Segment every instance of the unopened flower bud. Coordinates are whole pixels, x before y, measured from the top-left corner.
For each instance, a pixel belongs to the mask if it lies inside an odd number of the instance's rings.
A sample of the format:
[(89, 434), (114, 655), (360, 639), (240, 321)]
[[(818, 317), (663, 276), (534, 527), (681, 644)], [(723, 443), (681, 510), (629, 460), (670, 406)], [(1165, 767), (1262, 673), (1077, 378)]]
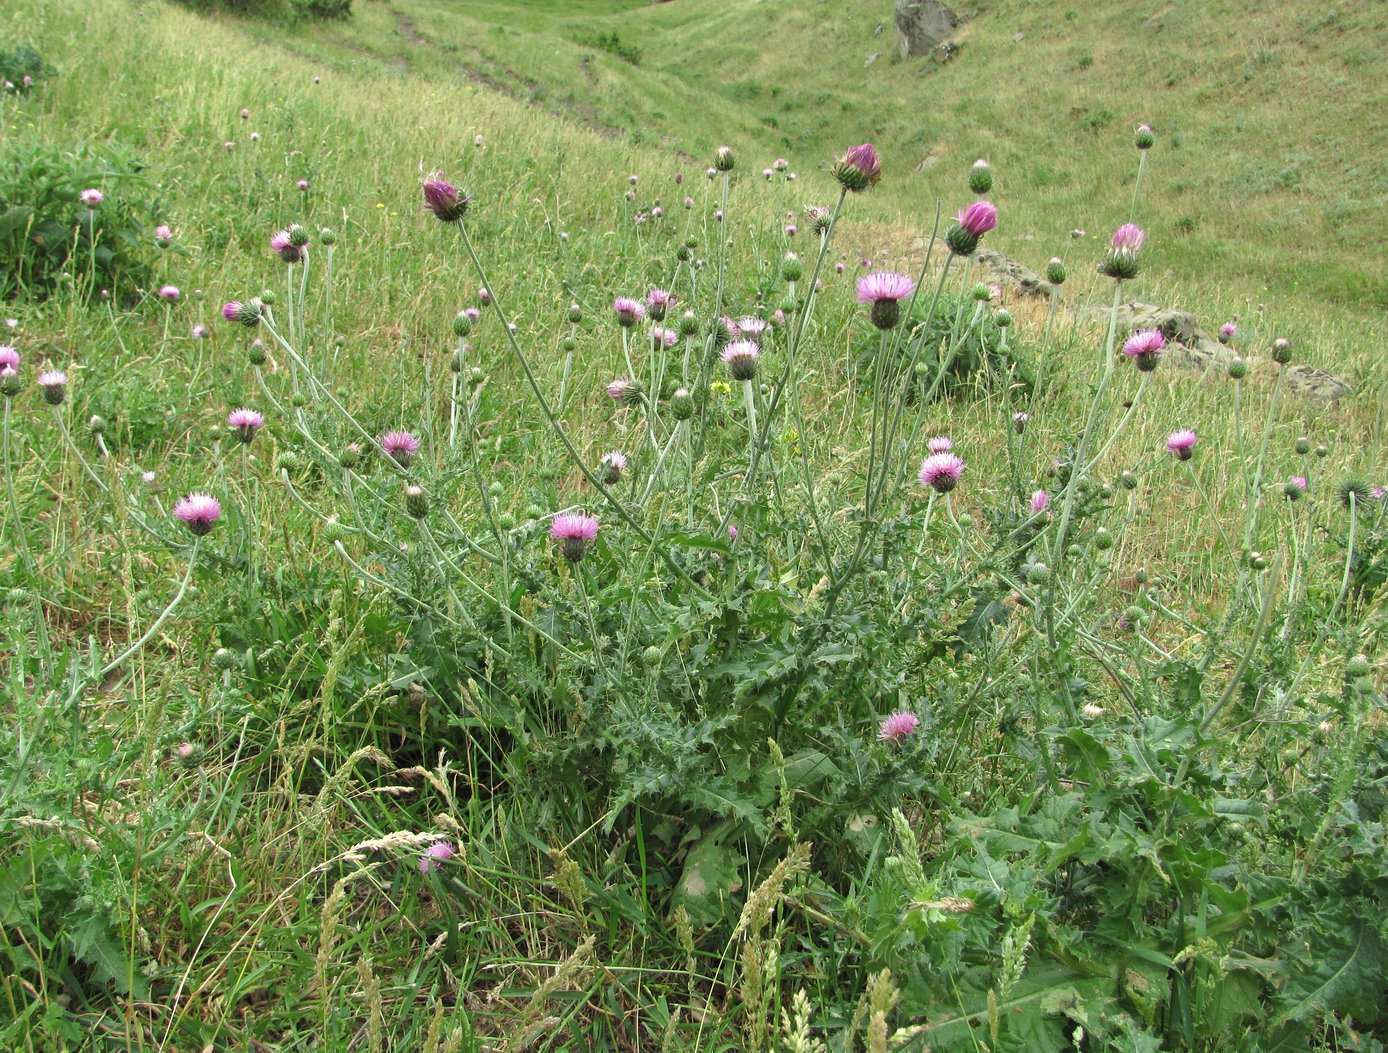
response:
[(1059, 257), (1052, 257), (1047, 266), (1046, 271), (1046, 277), (1047, 281), (1054, 285), (1062, 285), (1066, 280), (1067, 276), (1067, 272), (1064, 264)]
[(339, 453), (337, 458), (339, 466), (345, 469), (352, 469), (359, 463), (361, 454), (361, 449), (360, 445), (353, 443), (343, 448)]
[(291, 450), (286, 450), (279, 453), (275, 460), (275, 467), (277, 470), (291, 473), (297, 470), (301, 464), (301, 460), (298, 454)]
[(1135, 132), (1134, 139), (1134, 144), (1137, 149), (1145, 151), (1151, 148), (1155, 142), (1155, 137), (1151, 127), (1145, 124), (1140, 124)]
[(1131, 491), (1137, 488), (1139, 481), (1138, 476), (1134, 473), (1130, 471), (1125, 471), (1120, 474), (1119, 481), (1120, 485), (1123, 489)]
[(97, 436), (103, 434), (106, 424), (105, 419), (98, 415), (93, 415), (89, 418), (88, 425), (88, 429), (92, 435)]
[(788, 282), (798, 281), (803, 277), (804, 268), (799, 258), (792, 253), (788, 253), (782, 262), (781, 269), (781, 278)]
[(1311, 449), (1311, 444), (1309, 438), (1303, 436), (1298, 438), (1295, 443), (1295, 452), (1302, 455), (1308, 454)]
[(321, 244), (330, 247), (336, 244), (337, 240), (337, 236), (334, 231), (329, 228), (321, 228), (318, 235)]
[(566, 318), (571, 324), (578, 324), (582, 319), (582, 310), (580, 304), (574, 303), (568, 307)]
[(406, 509), (410, 516), (417, 519), (423, 519), (428, 513), (428, 500), (422, 489), (416, 485), (405, 486), (404, 493)]
[(1005, 309), (999, 309), (994, 313), (993, 320), (996, 325), (1001, 329), (1005, 329), (1011, 326), (1013, 320), (1011, 314)]
[(459, 338), (465, 338), (472, 332), (473, 324), (473, 319), (465, 310), (458, 313), (452, 321), (451, 328), (454, 335)]
[(683, 421), (691, 418), (694, 410), (694, 404), (693, 399), (688, 390), (684, 388), (679, 388), (674, 393), (669, 402), (669, 408), (672, 415), (677, 421)]
[(727, 146), (720, 146), (715, 153), (714, 164), (713, 168), (718, 172), (727, 172), (732, 170), (735, 164), (735, 157), (731, 148)]
[(1271, 356), (1275, 362), (1285, 365), (1291, 361), (1291, 349), (1289, 341), (1284, 338), (1280, 338), (1274, 341)]
[(970, 171), (968, 182), (970, 188), (973, 192), (981, 195), (986, 194), (991, 190), (994, 182), (993, 171), (986, 160), (980, 159), (975, 161)]
[(1248, 363), (1243, 357), (1235, 357), (1229, 361), (1227, 368), (1228, 375), (1231, 379), (1238, 380), (1244, 379), (1248, 373)]

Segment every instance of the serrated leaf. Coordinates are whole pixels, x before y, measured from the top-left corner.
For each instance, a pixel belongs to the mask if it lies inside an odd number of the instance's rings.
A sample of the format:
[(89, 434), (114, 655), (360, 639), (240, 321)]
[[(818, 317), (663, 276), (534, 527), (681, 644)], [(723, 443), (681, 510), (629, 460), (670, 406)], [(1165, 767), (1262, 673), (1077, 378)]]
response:
[(1303, 1022), (1317, 1013), (1329, 1011), (1367, 1021), (1377, 1020), (1380, 1012), (1385, 963), (1381, 940), (1374, 926), (1358, 920), (1351, 923), (1347, 942), (1338, 946), (1325, 939), (1313, 942), (1313, 960), (1319, 964), (1310, 974), (1293, 977), (1282, 993), (1283, 1007), (1277, 1018), (1278, 1023)]

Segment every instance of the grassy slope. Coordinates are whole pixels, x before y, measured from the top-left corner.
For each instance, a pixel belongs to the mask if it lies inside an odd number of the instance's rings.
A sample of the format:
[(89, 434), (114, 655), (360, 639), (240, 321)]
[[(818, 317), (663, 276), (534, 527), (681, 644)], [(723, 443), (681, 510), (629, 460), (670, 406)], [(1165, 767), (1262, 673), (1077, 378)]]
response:
[[(895, 57), (889, 1), (847, 6), (832, 0), (683, 0), (671, 3), (532, 4), (501, 0), (455, 5), (428, 0), (363, 3), (355, 25), (325, 30), (321, 36), (382, 52), (411, 67), (451, 75), (464, 66), (535, 100), (703, 159), (722, 141), (738, 146), (754, 171), (784, 153), (803, 173), (847, 144), (871, 137), (884, 150), (888, 174), (878, 194), (910, 224), (927, 221), (939, 199), (951, 210), (965, 197), (960, 176), (975, 157), (988, 157), (999, 171), (997, 197), (1005, 212), (997, 243), (1034, 267), (1067, 248), (1072, 228), (1089, 229), (1089, 242), (1068, 252), (1088, 259), (1101, 236), (1126, 217), (1132, 191), (1131, 160), (1113, 147), (1140, 120), (1152, 123), (1159, 135), (1139, 215), (1153, 230), (1151, 268), (1170, 300), (1192, 304), (1215, 323), (1237, 313), (1246, 323), (1264, 303), (1273, 326), (1296, 328), (1327, 362), (1353, 361), (1361, 329), (1381, 331), (1388, 281), (1378, 257), (1379, 215), (1388, 199), (1384, 56), (1376, 44), (1388, 31), (1388, 13), (1381, 5), (1178, 1), (1150, 9), (1119, 3), (1071, 7), (1013, 0), (986, 1), (960, 31), (961, 56), (947, 65)], [(638, 67), (584, 43), (613, 31), (642, 51)]]
[[(172, 258), (165, 276), (210, 298), (179, 305), (173, 341), (161, 341), (158, 311), (119, 316), (124, 348), (103, 315), (61, 303), (21, 311), (23, 347), (72, 370), (74, 421), (100, 390), (126, 412), (168, 416), (151, 446), (130, 450), (117, 417), (110, 438), (123, 468), (156, 467), (167, 490), (234, 486), (235, 466), (208, 482), (217, 458), (208, 437), (232, 405), (259, 399), (229, 332), (198, 348), (181, 335), (218, 300), (283, 280), (264, 248), (268, 232), (295, 219), (339, 229), (338, 330), (348, 336), (339, 382), (375, 429), (421, 420), (424, 398), (443, 405), (442, 353), (426, 394), (420, 360), (447, 346), (446, 323), (476, 286), (445, 233), (419, 215), (415, 178), (422, 163), (464, 176), (478, 195), (476, 227), (497, 289), (507, 296), (554, 384), (559, 310), (576, 294), (590, 307), (571, 418), (590, 453), (621, 440), (600, 388), (621, 362), (602, 299), (666, 274), (674, 233), (640, 241), (631, 237), (620, 197), (628, 170), (659, 186), (688, 161), (621, 139), (607, 139), (471, 85), (404, 79), (395, 60), (455, 74), (458, 61), (499, 82), (520, 68), (534, 93), (557, 99), (569, 74), (582, 78), (581, 56), (554, 34), (528, 46), (525, 34), (543, 22), (534, 4), (504, 32), (418, 7), (414, 33), (446, 44), (458, 32), (458, 54), (389, 36), (399, 20), (386, 5), (362, 0), (357, 24), (294, 37), (201, 21), (176, 8), (123, 6), (95, 40), (79, 0), (21, 0), (12, 25), (54, 58), (63, 79), (6, 116), (8, 134), (68, 142), (81, 135), (127, 142), (145, 153), (187, 256)], [(450, 989), (428, 949), (439, 922), (430, 894), (392, 875), (409, 866), (413, 849), (396, 847), (397, 868), (364, 876), (339, 908), (341, 941), (320, 981), (314, 966), (338, 853), (358, 840), (460, 819), (489, 883), (465, 920), (477, 935), (458, 986), (502, 993), (477, 1014), (487, 1031), (503, 1030), (582, 932), (545, 883), (552, 864), (496, 801), (461, 806), (442, 792), (376, 797), (362, 786), (360, 747), (380, 699), (343, 688), (338, 697), (223, 697), (209, 687), (216, 628), (196, 602), (164, 630), (169, 644), (139, 658), (134, 680), (89, 714), (91, 740), (141, 744), (145, 759), (125, 772), (130, 798), (117, 822), (84, 812), (80, 832), (118, 846), (121, 861), (152, 837), (163, 854), (120, 885), (164, 1005), (188, 969), (171, 1049), (255, 1035), (282, 1048), (312, 1048), (321, 1013), (358, 1012), (356, 961), (368, 952), (391, 981), (389, 1016), (401, 1047), (419, 1039), (435, 983)], [(965, 59), (927, 77), (883, 59), (833, 98), (840, 109), (810, 121), (809, 102), (749, 106), (740, 79), (715, 77), (714, 54), (740, 69), (817, 51), (824, 38), (815, 7), (778, 25), (778, 48), (709, 44), (682, 22), (717, 13), (720, 40), (750, 40), (747, 4), (682, 1), (608, 16), (641, 40), (646, 59), (638, 71), (603, 55), (591, 61), (601, 92), (569, 87), (602, 123), (662, 130), (674, 146), (700, 157), (725, 137), (737, 142), (747, 168), (786, 152), (803, 172), (795, 188), (742, 179), (735, 188), (740, 263), (733, 282), (739, 307), (750, 307), (756, 269), (785, 249), (774, 233), (783, 210), (832, 193), (821, 158), (871, 133), (889, 149), (889, 177), (877, 194), (852, 201), (848, 233), (869, 242), (915, 202), (962, 198), (961, 173), (975, 154), (989, 154), (1003, 173), (1004, 243), (1035, 263), (1077, 222), (1097, 230), (1125, 212), (1132, 162), (1124, 124), (1153, 114), (1120, 110), (1107, 130), (1070, 138), (1066, 173), (1095, 172), (1078, 186), (1046, 176), (1020, 143), (1041, 138), (1017, 117), (1012, 147), (1000, 131), (1006, 88), (911, 123), (911, 100), (851, 101), (893, 77), (941, 96), (992, 31), (1010, 41), (1011, 25), (990, 15), (970, 25)], [(71, 635), (147, 625), (181, 567), (156, 552), (109, 567), (116, 543), (98, 501), (43, 420), (33, 420), (21, 488), (78, 610)], [(1178, 486), (1140, 505), (1121, 560), (1172, 569), (1178, 603), (1194, 609), (1230, 582), (1233, 567), (1180, 522), (1200, 507), (1196, 488)], [(851, 371), (841, 365), (852, 306), (843, 280), (830, 286), (812, 382), (827, 413), (806, 441), (836, 490), (861, 447)], [(561, 463), (540, 441), (494, 330), (473, 339), (489, 362), (488, 473), (501, 480)], [(1271, 472), (1300, 470), (1287, 440), (1305, 430), (1334, 449), (1325, 473), (1381, 473), (1382, 425), (1365, 396), (1332, 417), (1289, 404), (1278, 419)], [(1227, 387), (1160, 374), (1117, 454), (1135, 461), (1175, 422), (1201, 421), (1202, 441), (1228, 450)], [(250, 464), (264, 480), (264, 556), (292, 581), (326, 551), (312, 524), (274, 484), (268, 462), (284, 432), (259, 440)], [(971, 510), (1003, 472), (996, 436), (1003, 407), (989, 403), (940, 409), (961, 448), (981, 451), (957, 507)], [(236, 792), (198, 812), (187, 779), (164, 760), (185, 734), (210, 743), (205, 769)], [(680, 956), (667, 932), (639, 938), (622, 928), (603, 961), (663, 967)], [(343, 588), (330, 594), (335, 632), (324, 651), (345, 650), (376, 598)], [(1167, 151), (1168, 127), (1152, 171), (1152, 226), (1171, 225), (1172, 174), (1194, 148)], [(1229, 528), (1242, 512), (1236, 466), (1212, 456), (1191, 463), (1208, 493), (1230, 495)], [(1254, 295), (1252, 254), (1215, 287), (1176, 286), (1187, 296), (1235, 305)], [(1074, 428), (1062, 402), (1035, 422), (1035, 472)], [(833, 88), (819, 65), (785, 80), (787, 98), (811, 100)], [(602, 997), (626, 1011), (653, 1000), (627, 973), (616, 973), (634, 992), (601, 977)], [(917, 179), (904, 161), (947, 135), (954, 145)], [(663, 55), (704, 73), (700, 92), (662, 74)], [(709, 245), (707, 183), (695, 179), (696, 230)], [(1258, 428), (1268, 392), (1250, 384), (1245, 419)], [(610, 24), (589, 16), (559, 31), (580, 37)], [(1171, 271), (1175, 242), (1160, 236), (1152, 259)], [(240, 856), (234, 899), (220, 844)], [(765, 116), (774, 116), (793, 145), (764, 138)], [(1154, 274), (1138, 285), (1155, 299), (1173, 287)], [(1040, 27), (1054, 14), (1039, 6), (1017, 12)], [(1015, 171), (1027, 172), (1031, 185), (1008, 194)], [(192, 813), (208, 838), (182, 836)], [(314, 183), (306, 200), (292, 186), (301, 175)], [(371, 42), (379, 61), (346, 49)], [(123, 1026), (145, 1035), (135, 1009)], [(1061, 369), (1089, 374), (1093, 358)], [(1336, 566), (1316, 568), (1333, 585)]]

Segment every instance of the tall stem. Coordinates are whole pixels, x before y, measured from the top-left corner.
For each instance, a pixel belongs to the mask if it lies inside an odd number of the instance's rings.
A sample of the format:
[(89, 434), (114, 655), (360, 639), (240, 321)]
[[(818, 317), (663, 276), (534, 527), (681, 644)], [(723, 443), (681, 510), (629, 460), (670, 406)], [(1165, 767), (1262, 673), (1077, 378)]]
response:
[(3, 427), (3, 468), (14, 533), (19, 538), (19, 543), (28, 572), (33, 580), (32, 584), (37, 587), (37, 564), (30, 548), (17, 500), (10, 461), (11, 398), (7, 394), (4, 398)]

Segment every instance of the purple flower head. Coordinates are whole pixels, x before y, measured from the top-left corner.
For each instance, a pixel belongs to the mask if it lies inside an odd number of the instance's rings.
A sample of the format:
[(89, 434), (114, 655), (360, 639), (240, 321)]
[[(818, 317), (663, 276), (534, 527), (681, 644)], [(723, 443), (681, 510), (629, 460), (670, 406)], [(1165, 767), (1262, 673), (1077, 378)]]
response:
[(880, 722), (878, 736), (879, 740), (893, 745), (901, 743), (904, 739), (916, 732), (920, 722), (919, 718), (914, 714), (908, 711), (902, 711), (891, 714)]
[(427, 874), (441, 869), (443, 863), (454, 857), (456, 850), (453, 844), (447, 841), (441, 841), (432, 845), (421, 854), (418, 861), (418, 865), (421, 872)]
[(248, 302), (236, 301), (230, 301), (224, 304), (222, 310), (222, 315), (226, 321), (240, 324), (248, 328), (255, 328), (261, 322), (261, 306), (257, 299)]
[(613, 309), (617, 316), (619, 325), (625, 328), (631, 328), (645, 316), (645, 307), (638, 301), (628, 297), (617, 297), (613, 304)]
[(305, 179), (298, 180), (296, 185), (300, 191), (308, 191), (310, 183)]
[(1166, 448), (1180, 460), (1189, 460), (1192, 456), (1197, 440), (1197, 432), (1192, 429), (1179, 429), (1171, 433), (1166, 440)]
[(1099, 266), (1099, 272), (1120, 281), (1135, 278), (1139, 271), (1139, 254), (1145, 242), (1145, 232), (1133, 223), (1121, 225), (1111, 238), (1110, 246)]
[(481, 314), (480, 309), (473, 307), (467, 307), (462, 313), (468, 317), (474, 324), (480, 320)]
[(600, 524), (596, 517), (580, 514), (567, 513), (557, 516), (553, 522), (550, 533), (551, 538), (560, 542), (561, 555), (571, 563), (578, 563), (586, 553), (588, 545), (596, 538)]
[(620, 482), (628, 465), (628, 459), (624, 453), (614, 450), (603, 455), (600, 462), (603, 480), (606, 485), (615, 485)]
[(195, 340), (202, 340), (210, 337), (210, 330), (206, 325), (200, 324), (195, 324), (191, 330), (191, 337)]
[(650, 330), (650, 336), (654, 344), (663, 346), (667, 348), (675, 346), (679, 339), (679, 334), (677, 330), (659, 326), (652, 326)]
[(1222, 342), (1226, 342), (1236, 334), (1237, 328), (1236, 324), (1232, 322), (1226, 322), (1220, 326), (1219, 333)]
[(740, 381), (751, 381), (758, 374), (760, 350), (755, 342), (745, 339), (739, 339), (731, 342), (722, 352), (720, 356), (733, 378)]
[(104, 196), (100, 190), (93, 188), (89, 188), (81, 191), (79, 194), (80, 201), (89, 208), (93, 208), (98, 205), (104, 200)]
[(434, 214), (441, 221), (447, 223), (460, 221), (467, 213), (471, 200), (469, 195), (446, 181), (441, 170), (420, 182), (424, 200), (423, 209)]
[(264, 425), (264, 418), (260, 413), (248, 408), (238, 408), (230, 413), (228, 417), (228, 425), (236, 434), (240, 442), (248, 444), (253, 440), (257, 432)]
[(8, 345), (0, 345), (0, 368), (8, 368), (17, 370), (20, 364), (20, 355), (15, 347)]
[(159, 298), (167, 302), (175, 302), (180, 298), (181, 293), (178, 287), (171, 284), (165, 284), (160, 287), (158, 291)]
[(477, 293), (479, 304), (483, 307), (489, 306), (492, 301), (492, 296), (488, 288), (484, 286), (478, 288)]
[(1037, 489), (1030, 498), (1030, 506), (1031, 510), (1034, 515), (1039, 515), (1045, 511), (1050, 503), (1050, 496), (1046, 490), (1042, 489)]
[(1292, 476), (1289, 482), (1303, 492), (1308, 491), (1308, 480), (1303, 476)]
[(926, 446), (930, 454), (936, 454), (949, 452), (953, 446), (951, 438), (947, 436), (936, 436), (928, 439)]
[(173, 235), (171, 229), (168, 225), (160, 225), (156, 227), (155, 236), (156, 245), (161, 248), (167, 247), (173, 241)]
[(218, 501), (210, 495), (200, 492), (194, 492), (183, 497), (175, 504), (173, 515), (184, 523), (195, 536), (204, 536), (210, 531), (212, 526), (221, 516), (222, 510)]
[(737, 334), (733, 339), (749, 340), (759, 344), (761, 338), (767, 327), (766, 321), (760, 317), (752, 316), (745, 316), (736, 320), (735, 325)]
[(408, 431), (398, 430), (385, 434), (381, 440), (381, 450), (403, 468), (408, 468), (420, 447), (420, 440)]
[(851, 192), (862, 192), (876, 185), (881, 177), (881, 160), (872, 144), (864, 143), (848, 150), (846, 154), (836, 160), (833, 172), (835, 178), (844, 189)]
[(789, 166), (789, 161), (783, 158), (777, 158), (773, 164), (773, 169), (777, 172), (783, 172), (787, 170)]
[(653, 286), (648, 292), (647, 301), (650, 317), (655, 321), (661, 321), (667, 312), (676, 303), (676, 297), (667, 291)]
[(894, 272), (874, 272), (858, 280), (856, 288), (858, 303), (871, 305), (870, 319), (873, 325), (881, 330), (890, 330), (900, 322), (900, 308), (899, 301), (912, 295), (915, 288), (913, 281), (906, 275)]
[(1136, 331), (1123, 345), (1123, 354), (1132, 359), (1139, 370), (1149, 372), (1156, 368), (1159, 358), (1166, 346), (1166, 339), (1159, 329)]
[(611, 382), (606, 389), (608, 396), (619, 403), (626, 405), (635, 405), (641, 402), (643, 395), (640, 385), (632, 382), (625, 377), (621, 377)]
[(1141, 250), (1145, 242), (1146, 233), (1136, 224), (1128, 223), (1119, 227), (1112, 236), (1110, 246), (1112, 250), (1136, 253)]
[(282, 229), (271, 236), (270, 241), (271, 249), (286, 263), (293, 264), (301, 261), (307, 244), (306, 239), (300, 243), (291, 229)]
[(929, 487), (940, 493), (948, 493), (954, 489), (965, 468), (963, 460), (951, 453), (938, 453), (926, 458), (922, 463), (918, 477), (921, 485)]
[(727, 528), (727, 534), (730, 542), (735, 542), (738, 538), (740, 533), (736, 525), (730, 523)]
[(965, 209), (960, 211), (956, 218), (959, 225), (965, 230), (977, 238), (997, 227), (998, 212), (995, 206), (990, 202), (984, 200), (972, 203)]
[(772, 179), (774, 173), (771, 168), (764, 168), (762, 173), (764, 177), (768, 180)]

